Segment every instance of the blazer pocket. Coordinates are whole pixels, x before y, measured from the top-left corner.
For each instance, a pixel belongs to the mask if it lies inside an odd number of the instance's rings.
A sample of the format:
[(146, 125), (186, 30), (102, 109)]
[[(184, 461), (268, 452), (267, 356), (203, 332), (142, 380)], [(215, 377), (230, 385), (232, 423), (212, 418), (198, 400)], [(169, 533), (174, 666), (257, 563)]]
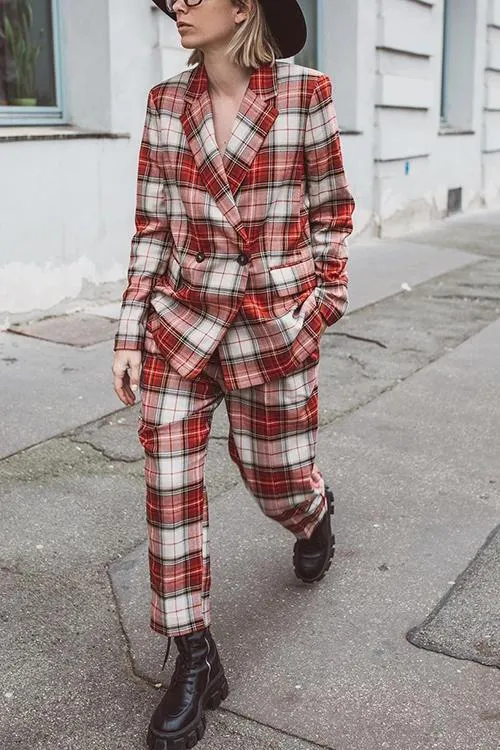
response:
[(269, 268), (270, 273), (274, 287), (279, 295), (284, 297), (291, 296), (295, 297), (304, 293), (311, 291), (317, 286), (315, 265), (312, 257), (295, 264)]

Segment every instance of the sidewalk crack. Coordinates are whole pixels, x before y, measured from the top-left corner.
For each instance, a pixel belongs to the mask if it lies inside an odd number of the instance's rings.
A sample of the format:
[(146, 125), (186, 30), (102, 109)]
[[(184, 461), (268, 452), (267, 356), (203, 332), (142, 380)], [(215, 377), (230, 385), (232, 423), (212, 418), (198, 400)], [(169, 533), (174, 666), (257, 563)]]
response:
[(347, 357), (350, 360), (360, 367), (362, 376), (369, 379), (372, 379), (370, 375), (369, 375), (367, 371), (367, 367), (365, 363), (353, 354), (348, 354)]
[(130, 458), (122, 456), (113, 456), (106, 452), (106, 450), (96, 447), (91, 441), (87, 440), (74, 436), (75, 437), (69, 436), (70, 442), (77, 444), (86, 445), (93, 449), (99, 455), (110, 462), (117, 463), (125, 463), (130, 464), (137, 463), (143, 460), (142, 458)]
[[(228, 714), (248, 722), (270, 730), (283, 737), (288, 737), (308, 745), (313, 750), (336, 750), (338, 749), (331, 745), (320, 744), (288, 731), (276, 727), (272, 725), (241, 713), (233, 709), (229, 709), (225, 707), (219, 707), (218, 714)], [(266, 747), (270, 750), (281, 748), (281, 744), (275, 744), (271, 739), (271, 744), (269, 744), (269, 739), (266, 739)], [(226, 728), (234, 735), (244, 738), (246, 737), (241, 732), (233, 730), (230, 726)]]
[(389, 347), (381, 341), (375, 339), (367, 338), (359, 336), (352, 334), (341, 332), (335, 332), (335, 331), (328, 334), (334, 336), (341, 336), (349, 338), (355, 340), (373, 344), (385, 349)]

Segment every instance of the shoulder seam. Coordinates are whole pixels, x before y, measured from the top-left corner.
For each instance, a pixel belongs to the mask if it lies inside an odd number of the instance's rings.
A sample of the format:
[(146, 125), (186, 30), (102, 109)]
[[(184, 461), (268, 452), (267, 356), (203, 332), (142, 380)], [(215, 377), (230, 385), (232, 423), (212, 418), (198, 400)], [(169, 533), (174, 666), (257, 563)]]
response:
[(171, 88), (178, 88), (183, 86), (186, 88), (189, 81), (193, 72), (193, 69), (186, 69), (180, 73), (156, 84), (151, 88), (151, 92), (154, 92), (158, 90), (167, 90)]

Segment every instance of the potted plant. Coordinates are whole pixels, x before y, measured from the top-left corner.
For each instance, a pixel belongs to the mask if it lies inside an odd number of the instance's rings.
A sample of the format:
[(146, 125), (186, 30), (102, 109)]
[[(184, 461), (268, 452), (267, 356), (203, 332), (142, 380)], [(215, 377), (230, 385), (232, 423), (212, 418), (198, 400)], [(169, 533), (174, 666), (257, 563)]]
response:
[(13, 70), (10, 89), (14, 89), (9, 98), (9, 103), (16, 106), (37, 106), (35, 77), (36, 71), (36, 64), (41, 51), (41, 46), (32, 42), (33, 13), (31, 0), (17, 0), (14, 4), (14, 12), (10, 17), (8, 11), (6, 11), (0, 36), (5, 39), (6, 45), (7, 57), (12, 66)]

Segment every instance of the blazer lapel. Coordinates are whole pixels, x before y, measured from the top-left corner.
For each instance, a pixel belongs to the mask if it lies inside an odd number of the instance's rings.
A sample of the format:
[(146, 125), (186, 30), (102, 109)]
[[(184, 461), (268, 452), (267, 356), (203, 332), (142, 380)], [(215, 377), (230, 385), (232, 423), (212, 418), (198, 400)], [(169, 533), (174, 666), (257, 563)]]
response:
[(246, 238), (246, 231), (235, 200), (236, 193), (247, 175), (257, 154), (274, 123), (278, 113), (275, 103), (277, 91), (276, 66), (263, 66), (251, 75), (248, 87), (239, 109), (223, 159), (216, 143), (211, 102), (208, 90), (208, 78), (204, 65), (199, 65), (195, 70), (185, 93), (185, 106), (180, 119), (201, 179), (226, 218), (238, 233)]
[(210, 96), (208, 92), (208, 80), (204, 66), (200, 65), (195, 71), (186, 91), (184, 111), (181, 116), (181, 122), (200, 176), (206, 188), (217, 203), (222, 213), (236, 231), (246, 237), (246, 232), (232, 193), (227, 180), (222, 159), (216, 142)]
[(226, 177), (233, 195), (236, 196), (238, 190), (252, 166), (253, 162), (276, 119), (278, 112), (275, 103), (277, 92), (276, 66), (263, 66), (252, 74), (249, 85), (241, 104), (224, 156), (223, 161)]

